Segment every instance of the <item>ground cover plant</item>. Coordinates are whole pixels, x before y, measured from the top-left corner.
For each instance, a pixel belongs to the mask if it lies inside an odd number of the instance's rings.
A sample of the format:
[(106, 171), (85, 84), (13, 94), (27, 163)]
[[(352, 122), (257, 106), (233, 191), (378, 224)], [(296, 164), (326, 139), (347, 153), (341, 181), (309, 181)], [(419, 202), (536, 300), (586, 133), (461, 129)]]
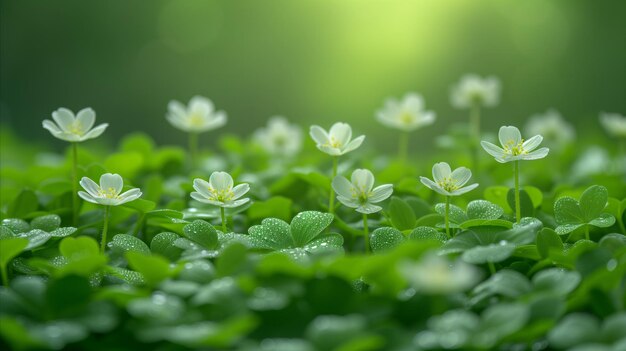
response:
[[(283, 117), (274, 117), (251, 137), (220, 134), (219, 128), (228, 123), (228, 116), (205, 97), (193, 97), (187, 105), (173, 100), (163, 121), (189, 135), (186, 147), (157, 145), (147, 133), (129, 133), (115, 148), (91, 145), (94, 138), (105, 138), (106, 123), (94, 127), (97, 113), (88, 107), (75, 114), (63, 107), (42, 123), (53, 137), (69, 143), (66, 154), (52, 154), (2, 130), (3, 144), (0, 243), (0, 333), (3, 349), (100, 350), (266, 350), (270, 351), (383, 350), (626, 350), (626, 158), (616, 145), (626, 141), (626, 116), (605, 113), (593, 122), (602, 124), (607, 132), (593, 148), (582, 131), (577, 131), (554, 110), (529, 120), (527, 125), (488, 130), (481, 123), (481, 111), (499, 103), (499, 80), (468, 75), (454, 87), (451, 98), (453, 105), (469, 111), (467, 126), (441, 136), (441, 147), (432, 155), (410, 148), (409, 138), (434, 123), (448, 123), (428, 109), (419, 93), (387, 101), (368, 123), (376, 121), (399, 132), (397, 154), (379, 151), (376, 140), (358, 133), (359, 125), (337, 122), (328, 129), (313, 124), (307, 133)], [(214, 149), (202, 145), (206, 134), (220, 141)]]

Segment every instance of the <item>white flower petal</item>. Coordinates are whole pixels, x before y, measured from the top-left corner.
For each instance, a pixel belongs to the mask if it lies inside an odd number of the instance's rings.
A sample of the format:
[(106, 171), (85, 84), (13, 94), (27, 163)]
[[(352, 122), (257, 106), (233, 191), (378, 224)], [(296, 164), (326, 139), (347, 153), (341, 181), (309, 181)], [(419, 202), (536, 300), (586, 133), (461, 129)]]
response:
[(475, 183), (468, 186), (455, 190), (450, 193), (450, 195), (454, 196), (458, 196), (466, 193), (474, 189), (480, 185), (477, 183)]
[(227, 202), (222, 205), (222, 207), (227, 208), (235, 208), (240, 206), (250, 201), (250, 199), (248, 198), (242, 198), (244, 199), (239, 199), (231, 202)]
[(44, 128), (48, 130), (54, 135), (60, 134), (62, 132), (59, 128), (55, 123), (47, 119), (42, 122), (43, 129)]
[(342, 196), (337, 196), (338, 201), (342, 203), (344, 205), (350, 208), (358, 208), (360, 205), (360, 203), (351, 197), (349, 198)]
[(316, 143), (318, 145), (328, 144), (329, 138), (328, 133), (322, 128), (321, 127), (316, 125), (312, 125), (310, 128), (310, 132), (309, 133), (311, 137)]
[(233, 193), (233, 199), (237, 199), (239, 198), (248, 192), (250, 188), (249, 184), (245, 183), (243, 183), (236, 186), (232, 189)]
[(393, 185), (391, 184), (385, 184), (377, 187), (373, 189), (369, 198), (369, 202), (373, 203), (377, 203), (385, 200), (391, 196), (393, 192)]
[(168, 109), (170, 113), (178, 117), (185, 116), (186, 116), (186, 109), (184, 105), (178, 101), (174, 100), (173, 100), (168, 103)]
[(109, 124), (105, 123), (98, 126), (91, 130), (81, 138), (81, 142), (82, 141), (95, 138), (99, 136), (105, 131)]
[(472, 174), (472, 173), (468, 168), (464, 167), (459, 167), (452, 172), (451, 177), (457, 186), (460, 187), (464, 185), (471, 178)]
[(108, 191), (108, 189), (113, 189), (115, 192), (115, 194), (119, 194), (123, 187), (123, 178), (118, 174), (106, 173), (100, 176), (100, 188), (104, 191)]
[(214, 109), (213, 103), (210, 99), (200, 96), (195, 96), (190, 99), (189, 106), (189, 112), (193, 113), (197, 113), (203, 115), (210, 114)]
[(382, 208), (382, 207), (375, 205), (374, 205), (370, 203), (367, 203), (360, 206), (356, 209), (356, 211), (364, 214), (370, 214), (378, 212), (383, 209)]
[(520, 159), (527, 160), (534, 160), (543, 158), (547, 156), (549, 152), (549, 148), (544, 147), (535, 151), (525, 155), (521, 155)]
[(211, 186), (208, 182), (202, 179), (198, 178), (195, 178), (193, 182), (193, 187), (199, 194), (200, 195), (208, 199), (213, 197), (210, 191), (208, 190), (212, 187)]
[(70, 131), (75, 119), (73, 112), (71, 110), (64, 108), (60, 108), (52, 113), (52, 117), (62, 131), (66, 132), (70, 132)]
[(224, 203), (220, 201), (210, 200), (200, 194), (201, 193), (195, 192), (191, 192), (190, 195), (193, 199), (200, 202), (217, 206), (222, 206)]
[(502, 126), (499, 131), (499, 140), (502, 146), (509, 144), (513, 146), (518, 145), (522, 139), (519, 129), (513, 126)]
[(141, 190), (138, 188), (133, 188), (119, 195), (120, 200), (126, 200), (130, 198), (132, 200), (124, 201), (126, 202), (134, 200), (140, 197), (142, 194)]
[(365, 137), (366, 136), (362, 135), (353, 140), (349, 143), (345, 147), (343, 150), (343, 154), (350, 152), (356, 149), (361, 146), (362, 142), (364, 141)]
[(328, 134), (330, 139), (334, 139), (336, 141), (340, 143), (340, 147), (345, 147), (350, 141), (352, 137), (352, 130), (349, 124), (340, 122), (333, 124), (330, 129)]
[(409, 111), (416, 112), (420, 113), (424, 106), (424, 103), (423, 98), (420, 94), (413, 92), (408, 92), (404, 97), (403, 104), (404, 108), (408, 109)]
[(84, 108), (77, 113), (76, 118), (76, 123), (78, 123), (78, 127), (80, 131), (80, 134), (84, 134), (88, 132), (93, 126), (95, 121), (95, 111), (91, 108)]
[(501, 148), (489, 142), (485, 141), (481, 141), (481, 145), (486, 152), (497, 159), (506, 156), (506, 155), (505, 151)]
[(357, 169), (352, 172), (351, 180), (352, 184), (360, 191), (367, 193), (369, 193), (373, 187), (375, 181), (374, 176), (370, 170), (364, 169)]
[(432, 190), (440, 194), (445, 195), (451, 195), (447, 191), (442, 188), (437, 184), (431, 180), (425, 177), (421, 176), (420, 179), (421, 183)]
[(228, 190), (232, 189), (234, 183), (231, 175), (225, 172), (213, 172), (210, 177), (209, 182), (212, 187), (217, 190)]
[(353, 187), (352, 185), (345, 177), (341, 176), (337, 176), (333, 179), (332, 183), (332, 187), (333, 189), (338, 195), (347, 199), (351, 199), (353, 197), (353, 193), (352, 191)]
[(342, 150), (326, 145), (319, 145), (318, 143), (317, 147), (319, 150), (323, 152), (332, 156), (339, 156), (345, 153), (346, 152), (342, 152)]
[(543, 139), (544, 138), (540, 135), (536, 135), (534, 136), (523, 143), (522, 146), (525, 151), (529, 152), (537, 148), (541, 143)]
[(83, 177), (80, 181), (79, 183), (90, 195), (94, 197), (98, 197), (100, 188), (94, 181), (87, 177)]
[(436, 183), (440, 182), (451, 175), (451, 169), (449, 165), (445, 162), (438, 162), (440, 163), (436, 163), (433, 165), (432, 172), (433, 178)]
[(79, 191), (78, 194), (79, 197), (88, 202), (96, 204), (99, 204), (98, 199), (94, 197), (86, 192), (82, 191)]

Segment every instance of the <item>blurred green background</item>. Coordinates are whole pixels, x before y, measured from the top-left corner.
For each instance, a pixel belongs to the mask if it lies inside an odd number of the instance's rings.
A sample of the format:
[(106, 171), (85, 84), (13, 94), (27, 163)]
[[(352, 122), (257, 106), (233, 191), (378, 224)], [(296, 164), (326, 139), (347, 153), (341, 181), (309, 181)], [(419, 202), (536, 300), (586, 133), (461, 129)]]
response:
[[(504, 88), (500, 106), (485, 113), (485, 128), (491, 130), (504, 123), (520, 123), (530, 115), (554, 107), (580, 128), (600, 130), (597, 120), (598, 112), (626, 112), (626, 1), (547, 0), (414, 0), (373, 0), (175, 1), (40, 1), (1, 1), (1, 127), (15, 130), (21, 138), (42, 139), (58, 147), (65, 144), (53, 139), (40, 123), (61, 105), (75, 110), (88, 106), (95, 108), (99, 122), (110, 122), (106, 137), (113, 141), (132, 131), (144, 130), (161, 143), (184, 143), (185, 135), (169, 126), (164, 117), (169, 99), (187, 100), (197, 93), (208, 97), (229, 114), (230, 122), (222, 131), (246, 135), (264, 123), (269, 116), (280, 114), (305, 126), (316, 123), (327, 127), (336, 120), (352, 122), (357, 133), (378, 133), (377, 145), (384, 145), (396, 133), (380, 128), (373, 115), (387, 97), (415, 90), (425, 96), (427, 107), (436, 111), (440, 120), (418, 141), (426, 145), (452, 122), (466, 120), (466, 112), (453, 109), (449, 102), (449, 87), (467, 72), (499, 76)], [(212, 132), (203, 141), (209, 144), (218, 133)]]

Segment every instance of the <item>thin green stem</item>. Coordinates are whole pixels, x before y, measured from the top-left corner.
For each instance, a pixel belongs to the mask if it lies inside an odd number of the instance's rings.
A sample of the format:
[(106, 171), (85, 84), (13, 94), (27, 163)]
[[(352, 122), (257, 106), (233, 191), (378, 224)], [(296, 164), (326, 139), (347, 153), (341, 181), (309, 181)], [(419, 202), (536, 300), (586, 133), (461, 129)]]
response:
[(491, 275), (494, 275), (496, 273), (496, 269), (494, 263), (492, 262), (488, 262), (488, 265)]
[(79, 183), (78, 176), (78, 151), (77, 144), (75, 141), (72, 145), (72, 187), (73, 191), (72, 198), (72, 217), (74, 226), (78, 227), (78, 216), (79, 212), (78, 207), (79, 207), (78, 188)]
[(515, 160), (517, 161), (514, 161), (514, 172), (515, 200), (516, 222), (519, 223), (521, 219), (521, 210), (520, 199), (519, 172), (519, 160)]
[(329, 194), (329, 213), (334, 214), (334, 201), (335, 197), (334, 195), (334, 191), (332, 187), (332, 182), (334, 178), (335, 178), (337, 174), (338, 162), (338, 156), (334, 156), (336, 157), (333, 157), (333, 164), (331, 180), (331, 184)]
[(399, 140), (399, 150), (398, 152), (399, 160), (403, 162), (403, 163), (406, 162), (408, 154), (409, 138), (409, 134), (410, 133), (402, 131), (400, 135)]
[(225, 213), (225, 209), (224, 207), (220, 207), (221, 218), (222, 224), (222, 231), (225, 235), (227, 232), (227, 223)]
[(451, 238), (449, 223), (449, 219), (450, 203), (450, 196), (445, 196), (446, 200), (445, 205), (445, 226), (446, 234), (448, 238)]
[(144, 225), (145, 217), (145, 213), (140, 213), (139, 217), (138, 217), (137, 221), (133, 230), (133, 236), (137, 237)]
[(110, 206), (105, 206), (104, 213), (103, 226), (100, 249), (101, 253), (104, 253), (105, 251), (106, 246), (107, 242), (108, 222), (109, 218)]
[(471, 168), (478, 172), (478, 145), (480, 141), (481, 129), (481, 118), (480, 103), (473, 103), (470, 112), (470, 136), (471, 160), (472, 164)]
[(589, 225), (585, 225), (585, 238), (586, 240), (590, 240), (590, 232)]
[(370, 242), (368, 225), (368, 221), (367, 214), (364, 213), (363, 216), (364, 235), (365, 241), (365, 249), (367, 254), (369, 254), (371, 251)]
[(192, 132), (190, 132), (188, 138), (188, 144), (190, 155), (192, 168), (195, 168), (196, 166), (197, 159), (198, 155), (198, 133)]
[(2, 264), (1, 266), (0, 264), (0, 270), (2, 281), (2, 283), (4, 287), (8, 287), (8, 274), (6, 265)]

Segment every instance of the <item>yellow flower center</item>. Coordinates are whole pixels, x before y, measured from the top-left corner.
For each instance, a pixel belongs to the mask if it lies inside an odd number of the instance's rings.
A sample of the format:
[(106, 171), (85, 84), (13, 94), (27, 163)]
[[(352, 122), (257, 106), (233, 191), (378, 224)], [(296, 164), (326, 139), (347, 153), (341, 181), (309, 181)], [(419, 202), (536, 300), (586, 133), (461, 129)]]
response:
[(202, 115), (195, 113), (191, 115), (190, 115), (188, 120), (190, 125), (194, 127), (200, 127), (204, 125), (205, 124), (205, 120)]
[(506, 153), (515, 156), (526, 154), (528, 154), (528, 150), (527, 152), (523, 147), (524, 140), (523, 139), (518, 143), (516, 145), (515, 141), (511, 140), (507, 141), (507, 143), (503, 146)]
[(114, 188), (110, 187), (106, 189), (100, 189), (98, 193), (99, 196), (102, 197), (109, 199), (119, 199), (120, 197), (116, 190)]
[(459, 187), (454, 180), (450, 177), (445, 177), (445, 178), (437, 182), (438, 185), (445, 190), (449, 192), (459, 189)]
[(364, 186), (360, 185), (356, 185), (351, 188), (351, 194), (353, 198), (358, 200), (360, 204), (366, 204), (368, 200), (372, 193), (367, 191)]
[(337, 138), (331, 136), (329, 140), (325, 145), (325, 146), (329, 146), (335, 148), (340, 148), (342, 147), (342, 143), (336, 139)]
[(71, 125), (69, 129), (70, 133), (78, 135), (82, 135), (83, 133), (82, 129), (82, 125), (79, 121), (75, 120)]
[(234, 197), (234, 192), (230, 189), (218, 189), (220, 190), (210, 187), (208, 189), (211, 194), (211, 200), (216, 201), (224, 202), (232, 200)]
[(403, 112), (401, 116), (400, 117), (400, 122), (406, 125), (409, 125), (413, 123), (415, 119), (415, 117), (411, 114), (408, 112)]

